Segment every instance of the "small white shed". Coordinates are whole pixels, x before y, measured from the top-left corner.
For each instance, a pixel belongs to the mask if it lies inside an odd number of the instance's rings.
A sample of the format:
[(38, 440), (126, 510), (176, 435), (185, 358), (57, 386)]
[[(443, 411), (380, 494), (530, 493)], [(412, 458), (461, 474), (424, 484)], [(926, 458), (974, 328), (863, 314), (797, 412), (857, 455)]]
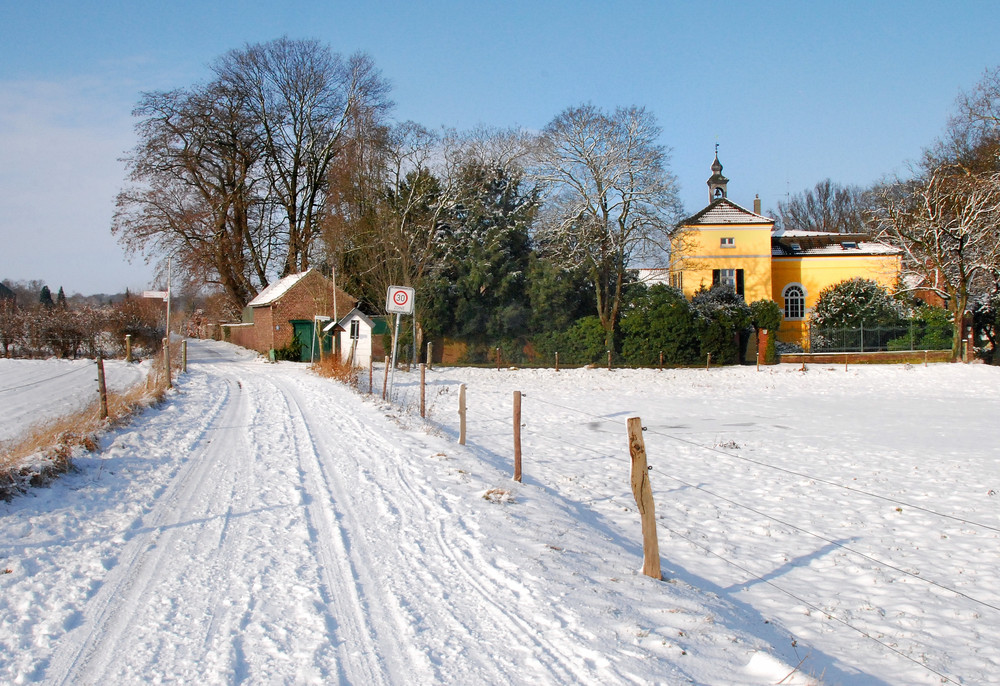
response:
[(339, 352), (342, 361), (357, 366), (367, 366), (373, 353), (373, 333), (376, 327), (375, 322), (358, 309), (354, 308), (338, 322), (335, 331), (338, 339), (336, 348)]

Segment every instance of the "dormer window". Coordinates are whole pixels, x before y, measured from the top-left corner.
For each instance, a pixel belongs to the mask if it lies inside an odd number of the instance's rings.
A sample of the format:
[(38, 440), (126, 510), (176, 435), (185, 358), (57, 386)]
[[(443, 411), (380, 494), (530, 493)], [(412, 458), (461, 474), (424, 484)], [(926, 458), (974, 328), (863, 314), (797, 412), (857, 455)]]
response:
[(801, 252), (801, 245), (798, 243), (793, 243), (790, 243), (790, 247), (793, 252)]
[(720, 239), (720, 248), (735, 248), (735, 239), (732, 237), (724, 237)]
[(841, 248), (846, 250), (850, 249), (857, 249), (859, 245), (855, 242), (849, 241), (845, 241), (841, 243)]

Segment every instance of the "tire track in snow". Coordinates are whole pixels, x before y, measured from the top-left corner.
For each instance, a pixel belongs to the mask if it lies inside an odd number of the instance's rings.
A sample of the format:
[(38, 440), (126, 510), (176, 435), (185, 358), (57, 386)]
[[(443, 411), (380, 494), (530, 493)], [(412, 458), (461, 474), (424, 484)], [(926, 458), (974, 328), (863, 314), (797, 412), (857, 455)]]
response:
[[(482, 579), (487, 578), (507, 588), (514, 602), (523, 602), (523, 586), (492, 566), (471, 548), (467, 556), (459, 555), (449, 542), (450, 532), (446, 532), (447, 517), (454, 513), (441, 493), (428, 489), (421, 490), (413, 484), (426, 481), (414, 468), (409, 475), (404, 472), (404, 459), (399, 453), (399, 446), (384, 438), (350, 412), (333, 412), (322, 422), (313, 422), (310, 436), (317, 445), (313, 453), (328, 456), (335, 452), (328, 446), (353, 439), (352, 451), (358, 456), (351, 460), (331, 462), (329, 469), (323, 469), (330, 492), (355, 495), (358, 489), (347, 486), (351, 476), (343, 470), (349, 465), (367, 471), (360, 458), (364, 456), (367, 466), (378, 470), (378, 475), (366, 478), (377, 490), (395, 517), (403, 517), (406, 511), (422, 512), (423, 520), (418, 526), (403, 522), (402, 531), (424, 528), (432, 535), (422, 538), (419, 554), (427, 558), (439, 558), (424, 566), (418, 558), (398, 562), (390, 568), (405, 568), (406, 573), (420, 576), (426, 581), (418, 586), (425, 589), (446, 586), (450, 595), (468, 599), (489, 618), (468, 627), (457, 615), (433, 618), (450, 622), (452, 632), (463, 633), (465, 647), (482, 645), (484, 630), (498, 635), (500, 644), (518, 646), (543, 668), (540, 672), (549, 678), (556, 676), (564, 683), (584, 683), (598, 676), (581, 668), (520, 615), (525, 608), (509, 609), (498, 589)], [(524, 679), (524, 665), (500, 655), (468, 655), (469, 661), (480, 660), (478, 676), (491, 680)], [(338, 508), (348, 514), (348, 520), (364, 526), (346, 502), (340, 501)], [(454, 680), (456, 675), (445, 670), (433, 675), (433, 681)], [(453, 570), (446, 581), (435, 577), (430, 570)], [(462, 530), (457, 539), (471, 538), (464, 523), (458, 520)], [(388, 565), (368, 561), (365, 566), (371, 569), (385, 569)], [(412, 507), (391, 504), (404, 495)], [(429, 607), (440, 612), (441, 604), (435, 600)], [(367, 549), (390, 549), (388, 545), (367, 547)], [(579, 655), (580, 663), (591, 656)], [(356, 396), (347, 396), (352, 403), (357, 401)], [(400, 459), (383, 459), (388, 454)], [(362, 412), (368, 408), (359, 402)]]
[[(90, 598), (84, 611), (84, 621), (66, 636), (53, 658), (46, 675), (49, 682), (70, 684), (99, 682), (115, 660), (123, 656), (119, 646), (127, 635), (150, 587), (160, 579), (165, 558), (174, 554), (170, 542), (177, 534), (181, 517), (188, 513), (190, 503), (208, 481), (207, 476), (215, 465), (213, 460), (189, 459), (174, 477), (169, 487), (157, 499), (157, 504), (145, 515), (134, 521), (126, 535), (128, 540), (98, 591)], [(194, 434), (167, 429), (164, 442), (179, 441), (175, 454), (190, 454), (211, 435), (211, 426), (233, 424), (232, 419), (241, 409), (230, 403), (231, 389), (226, 384), (203, 417), (200, 433)]]
[[(347, 492), (331, 489), (310, 425), (305, 413), (304, 405), (290, 380), (276, 377), (270, 380), (280, 393), (292, 431), (293, 453), (297, 458), (302, 489), (307, 502), (305, 507), (312, 548), (319, 562), (324, 603), (334, 611), (326, 617), (332, 635), (337, 636), (338, 676), (341, 683), (392, 684), (387, 673), (386, 661), (396, 665), (404, 653), (396, 642), (395, 634), (379, 631), (379, 623), (371, 621), (372, 614), (381, 615), (376, 601), (370, 597), (362, 580), (370, 574), (370, 569), (359, 567), (350, 538), (352, 533), (344, 528), (340, 502), (334, 497)], [(312, 425), (323, 423), (312, 415)]]

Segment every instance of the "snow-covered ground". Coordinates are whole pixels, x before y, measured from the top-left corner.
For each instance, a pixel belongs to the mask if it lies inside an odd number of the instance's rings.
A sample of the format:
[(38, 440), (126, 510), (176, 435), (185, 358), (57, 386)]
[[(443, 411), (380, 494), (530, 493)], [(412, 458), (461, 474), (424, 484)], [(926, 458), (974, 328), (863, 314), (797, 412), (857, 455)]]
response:
[[(32, 424), (75, 413), (93, 402), (98, 397), (97, 366), (95, 360), (17, 360), (0, 358), (0, 441), (11, 439)], [(105, 382), (109, 391), (124, 390), (144, 380), (150, 366), (148, 361), (138, 364), (130, 364), (117, 360), (105, 360)]]
[[(78, 458), (79, 471), (0, 508), (0, 683), (302, 683), (385, 684), (551, 683), (776, 684), (875, 684), (1000, 683), (1000, 487), (995, 422), (1000, 413), (1000, 370), (980, 365), (871, 367), (795, 366), (668, 371), (434, 369), (427, 374), (429, 418), (416, 417), (418, 374), (397, 372), (395, 404), (358, 396), (296, 364), (267, 364), (223, 343), (191, 342), (188, 369), (164, 404), (104, 439), (102, 452)], [(641, 416), (656, 502), (664, 582), (642, 576), (641, 526), (630, 488), (625, 420)], [(512, 482), (511, 395), (523, 391), (523, 484)], [(468, 390), (468, 445), (457, 446), (459, 384)], [(510, 491), (502, 503), (481, 497), (491, 488)]]

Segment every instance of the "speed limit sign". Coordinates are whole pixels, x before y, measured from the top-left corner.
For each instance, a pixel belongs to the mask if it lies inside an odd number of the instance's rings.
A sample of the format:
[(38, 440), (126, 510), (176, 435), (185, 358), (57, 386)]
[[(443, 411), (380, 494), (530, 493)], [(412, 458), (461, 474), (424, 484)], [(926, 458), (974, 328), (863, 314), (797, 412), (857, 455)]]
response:
[(390, 286), (387, 291), (386, 310), (389, 313), (402, 314), (413, 314), (414, 288), (398, 286)]

